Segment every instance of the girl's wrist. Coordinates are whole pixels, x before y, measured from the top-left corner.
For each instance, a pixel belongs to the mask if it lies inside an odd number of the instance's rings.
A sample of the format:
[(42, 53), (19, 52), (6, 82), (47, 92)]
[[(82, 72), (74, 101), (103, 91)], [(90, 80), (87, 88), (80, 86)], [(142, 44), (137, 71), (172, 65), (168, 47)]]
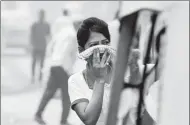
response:
[(105, 80), (103, 79), (96, 79), (96, 81), (95, 79), (96, 83), (101, 84), (105, 84)]

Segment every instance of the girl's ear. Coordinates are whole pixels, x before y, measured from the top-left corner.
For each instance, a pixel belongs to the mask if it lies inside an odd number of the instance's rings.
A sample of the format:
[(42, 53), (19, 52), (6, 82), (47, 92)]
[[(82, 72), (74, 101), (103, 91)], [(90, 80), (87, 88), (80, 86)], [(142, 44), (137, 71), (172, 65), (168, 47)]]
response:
[(80, 46), (78, 46), (79, 53), (83, 52), (84, 50), (84, 48)]

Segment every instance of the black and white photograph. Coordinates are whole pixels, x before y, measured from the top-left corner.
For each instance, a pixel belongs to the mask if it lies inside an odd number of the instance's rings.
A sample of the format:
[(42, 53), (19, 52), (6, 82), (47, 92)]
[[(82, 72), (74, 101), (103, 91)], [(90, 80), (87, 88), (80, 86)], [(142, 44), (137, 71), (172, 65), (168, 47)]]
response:
[(189, 1), (7, 1), (3, 0), (1, 3), (1, 125), (189, 125)]

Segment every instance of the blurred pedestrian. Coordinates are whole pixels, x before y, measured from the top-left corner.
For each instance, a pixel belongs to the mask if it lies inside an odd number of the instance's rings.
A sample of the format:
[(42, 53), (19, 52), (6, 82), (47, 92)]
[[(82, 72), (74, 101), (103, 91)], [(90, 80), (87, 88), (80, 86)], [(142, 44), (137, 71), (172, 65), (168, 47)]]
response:
[(56, 19), (52, 26), (52, 34), (54, 35), (58, 33), (65, 27), (65, 23), (67, 23), (64, 21), (67, 21), (66, 18), (69, 18), (70, 14), (68, 10), (67, 9), (63, 9), (62, 14), (61, 16)]
[(48, 64), (50, 68), (50, 74), (47, 82), (47, 86), (46, 88), (35, 116), (35, 120), (39, 123), (42, 124), (46, 124), (42, 117), (42, 113), (50, 100), (54, 95), (58, 89), (61, 89), (62, 109), (63, 108), (60, 124), (63, 125), (68, 125), (67, 117), (68, 117), (70, 109), (70, 98), (68, 92), (68, 79), (69, 77), (72, 73), (73, 69), (72, 69), (75, 62), (77, 53), (76, 34), (76, 30), (77, 30), (80, 23), (80, 21), (75, 21), (74, 23), (72, 19), (68, 17), (69, 18), (65, 18), (64, 22), (65, 24), (64, 28), (62, 28), (60, 32), (54, 36), (48, 48), (49, 48), (50, 57), (49, 64)]
[(36, 67), (37, 63), (40, 63), (39, 75), (40, 73), (39, 80), (43, 79), (42, 78), (42, 71), (41, 71), (43, 67), (44, 60), (46, 47), (48, 39), (48, 36), (50, 36), (50, 27), (47, 21), (45, 21), (45, 11), (40, 9), (38, 17), (39, 16), (37, 21), (32, 24), (31, 28), (31, 32), (30, 41), (32, 48), (32, 81), (30, 82), (34, 83), (35, 82), (36, 72)]

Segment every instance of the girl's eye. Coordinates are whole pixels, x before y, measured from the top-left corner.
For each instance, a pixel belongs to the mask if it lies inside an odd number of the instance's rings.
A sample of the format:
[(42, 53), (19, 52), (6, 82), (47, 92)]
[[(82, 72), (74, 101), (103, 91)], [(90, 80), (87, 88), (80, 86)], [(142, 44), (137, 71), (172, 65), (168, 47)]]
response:
[(93, 43), (88, 46), (92, 47), (98, 45), (98, 43)]
[(109, 43), (109, 41), (107, 40), (103, 41), (102, 42), (103, 45), (108, 45)]

